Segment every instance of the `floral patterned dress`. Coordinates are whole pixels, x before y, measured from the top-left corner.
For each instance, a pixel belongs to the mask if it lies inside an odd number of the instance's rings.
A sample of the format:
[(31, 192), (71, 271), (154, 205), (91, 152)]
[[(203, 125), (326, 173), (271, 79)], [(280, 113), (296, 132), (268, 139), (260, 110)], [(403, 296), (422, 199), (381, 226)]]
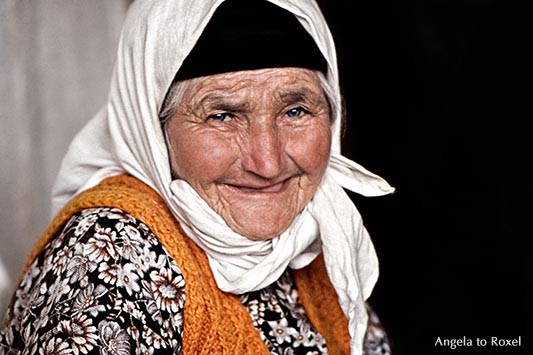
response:
[[(95, 208), (85, 210), (73, 216), (58, 235), (50, 242), (28, 270), (15, 293), (14, 303), (9, 309), (4, 326), (0, 329), (0, 354), (78, 355), (85, 354), (120, 355), (133, 354), (179, 354), (181, 350), (183, 327), (183, 311), (186, 298), (184, 278), (178, 266), (147, 226), (121, 210), (110, 208)], [(261, 290), (241, 295), (241, 301), (249, 312), (254, 326), (259, 330), (263, 340), (275, 355), (306, 354), (327, 354), (327, 346), (322, 336), (313, 329), (298, 299), (298, 293), (288, 271), (278, 281)], [(387, 337), (376, 316), (369, 307), (369, 321), (365, 344), (365, 355), (390, 354)]]

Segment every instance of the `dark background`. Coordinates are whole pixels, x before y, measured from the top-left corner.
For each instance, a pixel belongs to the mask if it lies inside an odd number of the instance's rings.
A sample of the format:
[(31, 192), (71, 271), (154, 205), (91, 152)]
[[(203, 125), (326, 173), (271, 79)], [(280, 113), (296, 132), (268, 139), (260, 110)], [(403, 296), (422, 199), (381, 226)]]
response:
[[(529, 20), (525, 6), (509, 1), (436, 1), (432, 0), (364, 2), (332, 0), (321, 0), (321, 6), (336, 39), (342, 83), (347, 107), (348, 121), (343, 150), (346, 155), (387, 179), (398, 190), (393, 196), (370, 198), (351, 195), (359, 208), (377, 249), (381, 265), (381, 277), (370, 299), (388, 332), (395, 355), (438, 354), (533, 354), (533, 332), (531, 312), (532, 266), (528, 238), (532, 237), (533, 168), (530, 120), (532, 116), (525, 106), (531, 103), (531, 81), (525, 78), (532, 62), (525, 56), (533, 41), (526, 31)], [(485, 347), (439, 347), (434, 344), (438, 338), (485, 338), (490, 343)], [(522, 338), (520, 348), (490, 347), (492, 336), (503, 338)]]

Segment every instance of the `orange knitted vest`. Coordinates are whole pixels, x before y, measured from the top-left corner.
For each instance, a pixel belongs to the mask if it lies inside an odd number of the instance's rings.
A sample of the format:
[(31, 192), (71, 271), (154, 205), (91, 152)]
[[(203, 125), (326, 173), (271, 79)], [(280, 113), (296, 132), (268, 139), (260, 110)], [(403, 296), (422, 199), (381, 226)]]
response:
[[(240, 301), (238, 296), (220, 291), (216, 285), (205, 253), (187, 238), (163, 200), (154, 190), (131, 176), (123, 175), (106, 179), (97, 186), (82, 193), (69, 202), (58, 214), (35, 245), (26, 262), (25, 271), (29, 267), (45, 246), (74, 214), (84, 209), (96, 207), (116, 207), (144, 222), (158, 238), (162, 244), (179, 265), (186, 283), (186, 299), (184, 313), (184, 329), (182, 354), (187, 355), (197, 354), (260, 355), (270, 353), (253, 324), (247, 311)], [(310, 266), (293, 273), (300, 298), (308, 317), (317, 330), (325, 337), (329, 353), (333, 355), (350, 353), (347, 320), (337, 302), (337, 296), (327, 276), (322, 257), (318, 257)]]

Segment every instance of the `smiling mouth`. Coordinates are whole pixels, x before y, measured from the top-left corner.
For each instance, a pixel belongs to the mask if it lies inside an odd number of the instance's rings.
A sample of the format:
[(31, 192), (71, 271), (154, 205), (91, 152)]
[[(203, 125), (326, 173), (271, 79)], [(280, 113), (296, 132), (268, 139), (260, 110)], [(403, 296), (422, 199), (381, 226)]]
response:
[(242, 193), (248, 193), (252, 194), (257, 193), (263, 194), (264, 193), (278, 193), (284, 191), (287, 187), (291, 179), (292, 178), (288, 178), (284, 180), (277, 183), (263, 186), (256, 186), (245, 184), (224, 184), (232, 190), (236, 190)]

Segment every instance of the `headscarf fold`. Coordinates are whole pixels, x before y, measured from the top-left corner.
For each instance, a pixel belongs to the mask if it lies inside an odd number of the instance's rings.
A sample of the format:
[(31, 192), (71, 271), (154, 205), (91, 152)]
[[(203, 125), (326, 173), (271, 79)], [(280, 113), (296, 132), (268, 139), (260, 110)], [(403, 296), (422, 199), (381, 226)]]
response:
[(332, 134), (331, 156), (323, 179), (312, 200), (281, 235), (269, 241), (254, 241), (234, 232), (184, 180), (172, 180), (167, 147), (158, 116), (166, 93), (175, 75), (222, 0), (136, 0), (131, 5), (122, 30), (116, 63), (107, 104), (75, 137), (62, 163), (53, 191), (52, 209), (54, 214), (73, 197), (110, 176), (127, 173), (146, 183), (160, 194), (189, 237), (206, 252), (218, 286), (221, 290), (238, 294), (263, 288), (276, 281), (287, 268), (303, 268), (313, 261), (319, 253), (323, 252), (328, 275), (339, 297), (339, 302), (349, 321), (352, 355), (360, 355), (367, 324), (367, 317), (364, 302), (370, 295), (378, 276), (378, 260), (370, 238), (355, 207), (343, 188), (367, 196), (378, 196), (390, 193), (394, 190), (387, 182), (340, 154), (341, 124), (341, 99), (335, 50), (332, 36), (316, 3), (312, 0), (267, 0), (294, 14), (316, 43), (328, 64), (327, 79), (334, 91)]

